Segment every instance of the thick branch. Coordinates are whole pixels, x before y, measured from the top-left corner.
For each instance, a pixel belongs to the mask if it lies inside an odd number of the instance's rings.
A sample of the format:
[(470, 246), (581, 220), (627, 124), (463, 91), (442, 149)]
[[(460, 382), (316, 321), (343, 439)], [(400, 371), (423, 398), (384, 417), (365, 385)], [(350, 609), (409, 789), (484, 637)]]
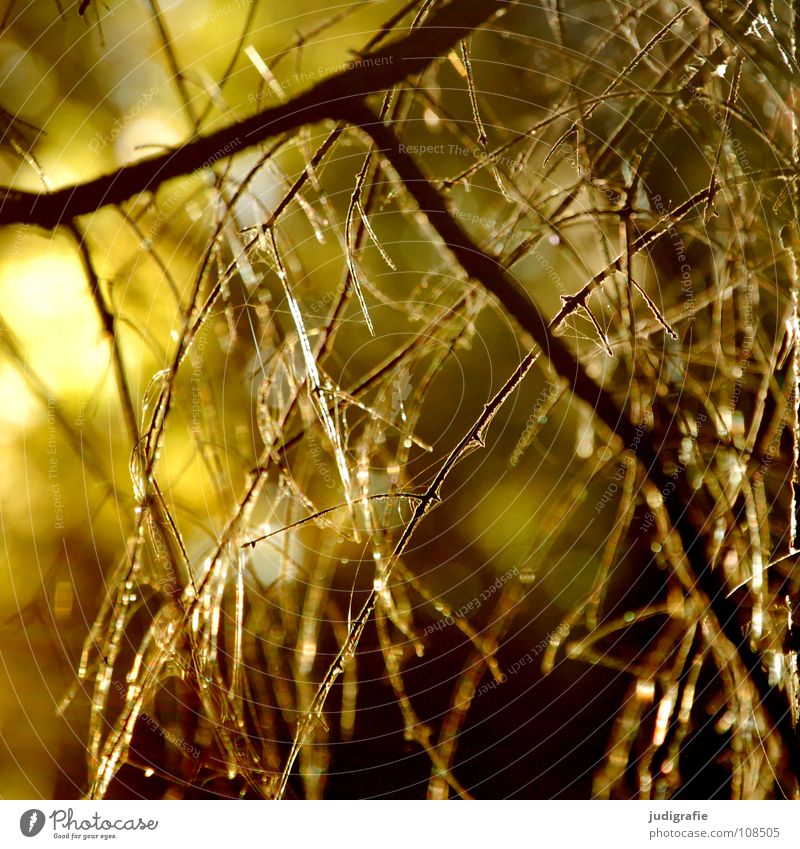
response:
[[(401, 150), (397, 137), (364, 104), (365, 97), (388, 90), (409, 75), (422, 72), (436, 56), (449, 49), (506, 5), (502, 0), (453, 0), (404, 38), (331, 77), (286, 104), (279, 105), (164, 154), (129, 165), (102, 177), (48, 194), (7, 191), (0, 201), (0, 224), (31, 223), (50, 229), (62, 222), (126, 200), (142, 192), (153, 191), (164, 182), (211, 166), (215, 161), (241, 151), (279, 133), (325, 119), (344, 120), (361, 125), (390, 162), (421, 209), (466, 272), (483, 284), (533, 338), (569, 386), (626, 445), (638, 444), (638, 458), (653, 485), (662, 492), (671, 484), (655, 445), (638, 439), (635, 426), (609, 393), (588, 376), (572, 351), (554, 335), (537, 307), (507, 270), (478, 248), (446, 208), (445, 202), (411, 157)], [(669, 497), (664, 504), (699, 586), (727, 639), (733, 644), (788, 752), (790, 769), (800, 777), (800, 746), (792, 725), (790, 708), (781, 691), (770, 686), (758, 655), (744, 636), (747, 624), (737, 605), (728, 598), (723, 578), (712, 570), (705, 556), (703, 539), (688, 519), (687, 502)]]
[[(505, 309), (530, 334), (568, 385), (627, 446), (638, 444), (637, 456), (650, 481), (660, 492), (672, 492), (676, 487), (665, 470), (657, 449), (650, 441), (637, 439), (636, 427), (610, 394), (589, 377), (571, 350), (551, 332), (546, 321), (533, 301), (521, 288), (514, 277), (494, 259), (482, 252), (449, 212), (442, 198), (411, 156), (402, 149), (395, 134), (374, 116), (366, 106), (360, 106), (359, 123), (387, 159), (460, 265), (498, 299)], [(722, 576), (713, 571), (705, 556), (703, 539), (689, 520), (687, 506), (680, 498), (666, 498), (665, 506), (671, 522), (678, 534), (697, 583), (726, 637), (735, 648), (776, 730), (782, 738), (788, 754), (790, 767), (795, 776), (800, 776), (800, 743), (791, 724), (791, 709), (781, 690), (771, 687), (763, 669), (760, 656), (752, 650), (746, 637), (747, 623), (738, 606), (730, 599)]]
[(371, 54), (346, 70), (324, 80), (297, 98), (183, 145), (162, 155), (143, 160), (96, 179), (47, 194), (8, 190), (0, 203), (0, 224), (32, 223), (51, 230), (61, 221), (93, 212), (107, 205), (120, 203), (144, 191), (152, 191), (166, 181), (208, 167), (218, 160), (243, 150), (279, 133), (325, 119), (346, 119), (365, 97), (388, 90), (411, 74), (422, 72), (434, 58), (450, 48), (508, 4), (508, 0), (453, 0), (403, 39)]

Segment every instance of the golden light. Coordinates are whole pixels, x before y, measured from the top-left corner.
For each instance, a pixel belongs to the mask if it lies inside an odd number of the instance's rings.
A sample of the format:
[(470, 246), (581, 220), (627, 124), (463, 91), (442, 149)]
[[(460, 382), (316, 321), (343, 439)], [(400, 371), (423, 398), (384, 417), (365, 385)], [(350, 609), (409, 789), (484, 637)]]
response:
[(101, 335), (99, 321), (89, 294), (88, 284), (75, 249), (63, 238), (45, 239), (31, 235), (17, 236), (18, 241), (12, 250), (20, 255), (18, 260), (4, 264), (0, 272), (0, 308), (10, 330), (17, 338), (30, 364), (49, 387), (62, 393), (76, 394), (97, 383), (108, 366), (108, 348)]

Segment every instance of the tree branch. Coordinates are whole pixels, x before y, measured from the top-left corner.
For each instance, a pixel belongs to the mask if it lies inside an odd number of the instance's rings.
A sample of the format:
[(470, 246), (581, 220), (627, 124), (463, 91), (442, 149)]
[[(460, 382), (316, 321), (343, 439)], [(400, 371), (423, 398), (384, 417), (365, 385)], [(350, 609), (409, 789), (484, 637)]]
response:
[[(356, 123), (371, 137), (464, 270), (490, 291), (536, 343), (574, 392), (627, 447), (638, 444), (637, 457), (650, 481), (661, 493), (674, 488), (655, 443), (637, 438), (636, 426), (610, 393), (589, 377), (573, 352), (551, 332), (542, 313), (512, 275), (496, 259), (482, 252), (449, 212), (445, 202), (411, 156), (403, 151), (395, 134), (365, 106), (366, 97), (388, 90), (410, 75), (424, 71), (434, 58), (450, 48), (509, 4), (503, 0), (453, 0), (430, 17), (427, 23), (393, 44), (376, 51), (285, 104), (278, 105), (156, 157), (145, 159), (84, 183), (47, 193), (20, 192), (7, 188), (0, 199), (0, 224), (31, 223), (48, 229), (111, 204), (118, 204), (140, 193), (153, 191), (166, 181), (195, 172), (280, 133), (326, 119)], [(702, 533), (694, 527), (687, 513), (692, 494), (687, 485), (684, 499), (666, 498), (665, 507), (699, 587), (726, 638), (733, 645), (787, 751), (790, 769), (800, 777), (800, 744), (791, 723), (791, 708), (783, 693), (769, 684), (758, 653), (751, 648), (746, 634), (746, 622), (738, 605), (729, 598), (723, 577), (710, 566), (705, 553)], [(366, 607), (358, 621), (361, 629), (371, 609)], [(428, 500), (417, 518), (418, 522), (434, 501)]]
[[(449, 212), (444, 201), (412, 157), (402, 149), (396, 136), (363, 104), (358, 110), (359, 123), (393, 168), (441, 238), (466, 272), (493, 294), (506, 310), (534, 340), (572, 390), (626, 446), (638, 445), (637, 458), (652, 484), (662, 493), (675, 491), (675, 485), (655, 447), (649, 440), (637, 438), (636, 426), (618, 405), (612, 395), (590, 378), (572, 351), (558, 338), (554, 336), (536, 305), (521, 288), (514, 277), (493, 258), (482, 252)], [(665, 498), (665, 509), (680, 540), (698, 587), (707, 598), (709, 606), (725, 636), (735, 648), (775, 729), (786, 747), (790, 767), (795, 776), (800, 776), (800, 743), (791, 723), (791, 708), (782, 691), (770, 685), (759, 655), (750, 647), (746, 622), (738, 606), (729, 598), (723, 577), (712, 569), (706, 558), (702, 535), (693, 526), (688, 516), (689, 490), (686, 499)]]
[(107, 205), (120, 203), (142, 192), (153, 191), (165, 181), (209, 167), (219, 159), (228, 157), (279, 133), (325, 119), (346, 119), (365, 97), (390, 89), (409, 75), (422, 72), (434, 59), (514, 0), (454, 0), (430, 17), (427, 22), (400, 40), (364, 57), (346, 70), (326, 79), (289, 102), (269, 109), (160, 155), (125, 166), (110, 174), (50, 193), (23, 192), (7, 189), (0, 202), (0, 224), (31, 223), (47, 229), (55, 228), (62, 220), (91, 213)]

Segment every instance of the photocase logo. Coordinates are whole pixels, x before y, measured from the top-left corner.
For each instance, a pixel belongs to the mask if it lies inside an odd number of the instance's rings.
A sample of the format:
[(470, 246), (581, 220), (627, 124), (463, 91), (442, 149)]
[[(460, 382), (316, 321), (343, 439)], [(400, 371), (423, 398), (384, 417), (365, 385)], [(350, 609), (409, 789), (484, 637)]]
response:
[(84, 811), (77, 811), (81, 819), (76, 818), (74, 808), (54, 809), (47, 817), (42, 810), (33, 808), (26, 811), (20, 816), (20, 832), (27, 837), (34, 837), (42, 831), (48, 818), (52, 821), (52, 829), (56, 838), (79, 838), (83, 831), (83, 839), (95, 838), (110, 839), (120, 832), (145, 831), (155, 831), (158, 827), (160, 821), (153, 819), (145, 820), (140, 817), (118, 818), (112, 820), (104, 817), (97, 811), (90, 814)]
[(41, 810), (35, 809), (31, 809), (24, 812), (20, 818), (20, 829), (23, 835), (30, 837), (38, 835), (44, 826), (45, 822), (45, 815)]

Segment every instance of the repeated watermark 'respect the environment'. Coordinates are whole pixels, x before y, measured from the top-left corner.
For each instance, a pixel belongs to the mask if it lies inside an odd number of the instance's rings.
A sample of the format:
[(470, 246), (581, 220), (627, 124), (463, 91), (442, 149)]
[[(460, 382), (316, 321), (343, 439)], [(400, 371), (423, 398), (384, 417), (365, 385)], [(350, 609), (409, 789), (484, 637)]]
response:
[(262, 91), (253, 92), (248, 95), (248, 100), (251, 104), (255, 104), (270, 97), (269, 91), (282, 92), (300, 85), (306, 85), (320, 81), (356, 67), (372, 67), (389, 65), (393, 64), (394, 56), (376, 56), (374, 57), (365, 57), (348, 61), (336, 66), (324, 66), (298, 71), (279, 80), (275, 80), (269, 88)]
[(56, 432), (57, 413), (56, 399), (48, 395), (47, 402), (47, 416), (46, 420), (47, 432), (47, 454), (48, 458), (47, 475), (53, 508), (55, 530), (60, 530), (64, 528), (64, 504), (61, 487)]

